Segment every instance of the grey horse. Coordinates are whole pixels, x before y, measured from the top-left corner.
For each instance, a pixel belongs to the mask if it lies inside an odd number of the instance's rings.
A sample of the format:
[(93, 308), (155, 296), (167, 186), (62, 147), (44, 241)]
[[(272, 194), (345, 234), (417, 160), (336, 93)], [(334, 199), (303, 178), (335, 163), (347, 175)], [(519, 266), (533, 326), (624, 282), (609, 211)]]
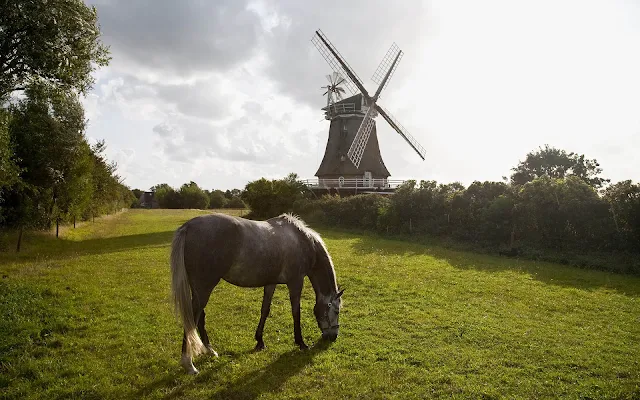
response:
[(184, 330), (182, 349), (181, 364), (188, 374), (198, 374), (192, 362), (192, 357), (205, 352), (218, 356), (209, 341), (205, 327), (205, 307), (214, 288), (221, 279), (239, 287), (264, 287), (260, 319), (255, 334), (256, 350), (264, 350), (263, 333), (265, 322), (269, 314), (272, 298), (277, 284), (286, 284), (288, 288), (294, 325), (294, 340), (301, 350), (308, 349), (302, 338), (300, 322), (300, 299), (305, 275), (308, 276), (315, 292), (316, 299), (314, 313), (324, 340), (336, 341), (339, 329), (338, 320), (343, 290), (338, 289), (332, 260), (321, 237), (301, 220), (288, 213), (263, 221), (255, 221), (223, 214), (210, 214), (196, 217), (186, 222), (176, 230), (171, 247), (172, 294), (176, 311), (181, 317)]

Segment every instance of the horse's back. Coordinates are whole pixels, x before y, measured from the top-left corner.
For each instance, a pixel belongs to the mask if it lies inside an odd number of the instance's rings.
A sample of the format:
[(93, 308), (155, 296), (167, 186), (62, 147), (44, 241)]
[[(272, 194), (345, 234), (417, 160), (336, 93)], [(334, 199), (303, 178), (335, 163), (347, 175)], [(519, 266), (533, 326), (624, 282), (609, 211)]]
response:
[(249, 287), (263, 286), (267, 284), (284, 283), (304, 272), (311, 260), (311, 246), (308, 239), (294, 226), (281, 219), (275, 218), (265, 221), (255, 221), (223, 214), (211, 214), (193, 218), (185, 224), (187, 237), (185, 244), (185, 264), (191, 275), (199, 277), (192, 282), (203, 279), (207, 281), (216, 280), (221, 278), (235, 285)]

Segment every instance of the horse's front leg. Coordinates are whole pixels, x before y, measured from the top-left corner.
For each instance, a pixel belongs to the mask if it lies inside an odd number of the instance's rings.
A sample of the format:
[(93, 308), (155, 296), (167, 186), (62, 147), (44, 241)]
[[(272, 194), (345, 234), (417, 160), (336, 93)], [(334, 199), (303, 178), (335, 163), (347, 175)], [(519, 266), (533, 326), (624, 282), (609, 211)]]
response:
[(308, 346), (304, 343), (301, 331), (300, 314), (300, 301), (303, 284), (303, 280), (301, 280), (292, 284), (288, 284), (292, 313), (294, 324), (294, 338), (295, 342), (300, 348), (302, 350), (308, 349)]
[(262, 304), (261, 309), (261, 315), (259, 323), (255, 333), (255, 339), (257, 342), (255, 349), (257, 351), (262, 350), (266, 347), (263, 341), (263, 332), (265, 323), (268, 316), (270, 312), (270, 307), (272, 300), (273, 295), (276, 288), (275, 284), (271, 285), (266, 285), (264, 288), (264, 292)]

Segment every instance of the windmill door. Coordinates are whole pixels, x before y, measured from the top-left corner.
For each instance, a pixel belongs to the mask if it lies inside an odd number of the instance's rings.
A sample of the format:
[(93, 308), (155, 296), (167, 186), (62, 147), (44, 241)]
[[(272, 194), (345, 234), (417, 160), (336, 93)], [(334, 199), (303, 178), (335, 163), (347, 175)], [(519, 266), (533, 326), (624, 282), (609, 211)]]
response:
[(367, 187), (371, 187), (372, 185), (372, 175), (370, 171), (365, 171), (364, 176), (364, 186)]

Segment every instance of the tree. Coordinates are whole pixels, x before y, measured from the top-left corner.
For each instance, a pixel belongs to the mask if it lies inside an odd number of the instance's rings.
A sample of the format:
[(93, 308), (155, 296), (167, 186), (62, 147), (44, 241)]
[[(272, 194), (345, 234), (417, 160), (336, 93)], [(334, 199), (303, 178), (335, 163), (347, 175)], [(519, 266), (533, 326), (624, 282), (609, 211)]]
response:
[(209, 195), (210, 200), (209, 204), (209, 208), (213, 209), (217, 209), (225, 207), (225, 205), (228, 201), (225, 196), (225, 193), (220, 190), (212, 190)]
[(298, 200), (307, 197), (308, 192), (305, 186), (297, 180), (297, 175), (293, 174), (289, 174), (285, 179), (268, 180), (264, 178), (248, 183), (240, 196), (243, 201), (248, 204), (251, 211), (251, 217), (260, 218), (267, 218), (272, 217), (284, 212), (292, 211), (294, 203)]
[(584, 155), (579, 155), (573, 152), (569, 153), (565, 151), (546, 145), (537, 151), (528, 153), (524, 161), (520, 162), (516, 167), (512, 168), (511, 182), (516, 185), (523, 185), (537, 178), (545, 176), (553, 179), (564, 178), (570, 176), (576, 176), (581, 179), (594, 188), (600, 188), (611, 180), (600, 177), (602, 170), (599, 163), (594, 159), (586, 159)]
[(225, 209), (226, 208), (235, 209), (242, 209), (246, 208), (246, 205), (240, 197), (236, 196), (234, 197), (233, 197), (224, 204)]
[(637, 250), (640, 250), (640, 184), (633, 184), (631, 180), (625, 180), (612, 185), (607, 188), (604, 193), (604, 199), (609, 203), (610, 208), (617, 232), (621, 234), (628, 243)]
[(179, 192), (182, 202), (182, 207), (189, 209), (207, 209), (209, 204), (209, 198), (207, 195), (195, 182), (191, 181), (190, 183), (182, 185)]
[(42, 1), (20, 0), (0, 0), (0, 88), (0, 101), (13, 91), (25, 89), (30, 81), (41, 80), (66, 90), (75, 90), (84, 94), (93, 85), (94, 79), (91, 73), (98, 66), (105, 66), (110, 62), (109, 49), (100, 42), (100, 31), (97, 14), (95, 7), (89, 7), (81, 0), (54, 0)]
[[(90, 149), (84, 137), (85, 122), (83, 109), (77, 95), (34, 81), (26, 88), (25, 97), (10, 109), (12, 116), (9, 127), (12, 142), (15, 146), (15, 157), (19, 160), (18, 166), (21, 170), (21, 179), (24, 185), (15, 188), (16, 194), (12, 199), (17, 202), (6, 206), (19, 208), (31, 203), (35, 206), (40, 217), (34, 219), (32, 213), (17, 212), (15, 223), (23, 227), (25, 221), (19, 221), (18, 215), (30, 215), (31, 220), (37, 227), (46, 228), (52, 219), (69, 213), (88, 202), (91, 189), (89, 184), (91, 166)], [(30, 201), (26, 201), (25, 196), (29, 197)]]
[(11, 140), (9, 129), (9, 124), (11, 116), (8, 110), (0, 109), (0, 202), (2, 198), (3, 191), (16, 183), (19, 179), (19, 174), (20, 170), (16, 162), (14, 147)]

